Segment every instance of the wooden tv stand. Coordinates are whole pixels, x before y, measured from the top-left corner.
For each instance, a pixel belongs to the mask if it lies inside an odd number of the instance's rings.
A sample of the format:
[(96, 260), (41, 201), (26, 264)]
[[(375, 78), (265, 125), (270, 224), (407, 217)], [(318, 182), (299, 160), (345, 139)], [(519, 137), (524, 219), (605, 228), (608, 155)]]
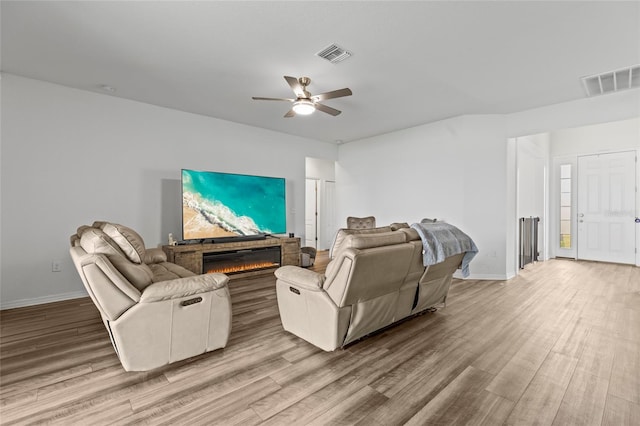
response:
[[(166, 253), (168, 261), (179, 265), (197, 274), (206, 273), (203, 270), (203, 259), (206, 255), (211, 254), (225, 252), (240, 252), (253, 249), (262, 249), (272, 247), (280, 247), (280, 266), (289, 265), (294, 265), (299, 266), (300, 260), (300, 238), (296, 237), (291, 238), (287, 237), (267, 237), (267, 239), (243, 241), (235, 241), (219, 243), (189, 244), (172, 246), (166, 245), (162, 246), (163, 251)], [(275, 267), (246, 271), (237, 273), (229, 274), (230, 278), (236, 278), (274, 273)]]

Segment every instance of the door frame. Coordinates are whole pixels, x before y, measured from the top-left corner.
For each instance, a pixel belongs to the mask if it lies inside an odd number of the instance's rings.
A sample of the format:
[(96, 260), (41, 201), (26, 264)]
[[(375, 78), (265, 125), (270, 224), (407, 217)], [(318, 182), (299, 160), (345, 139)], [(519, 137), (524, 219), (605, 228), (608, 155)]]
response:
[[(551, 210), (550, 219), (550, 236), (549, 240), (554, 242), (549, 246), (553, 250), (552, 257), (569, 257), (577, 260), (577, 206), (578, 157), (590, 155), (605, 154), (634, 151), (633, 149), (623, 150), (609, 150), (594, 152), (586, 152), (572, 155), (552, 157), (552, 165), (549, 194), (551, 198), (549, 205)], [(565, 252), (566, 256), (559, 252), (559, 236), (560, 216), (559, 201), (560, 197), (559, 190), (559, 163), (567, 164), (570, 163), (574, 165), (572, 168), (572, 206), (576, 208), (572, 213), (573, 218), (571, 231), (576, 243), (572, 245), (573, 254)], [(636, 160), (635, 217), (640, 219), (640, 196), (638, 192), (640, 187), (640, 168), (638, 164), (638, 159), (640, 156), (640, 148), (635, 150), (636, 156)], [(640, 251), (638, 246), (640, 245), (640, 223), (636, 222), (635, 231), (636, 231), (635, 246), (635, 266), (640, 267)]]
[[(306, 178), (305, 183), (305, 238), (304, 245), (308, 246), (307, 225), (307, 218), (311, 213), (313, 217), (315, 231), (315, 239), (312, 246), (314, 248), (318, 248), (319, 235), (320, 209), (320, 180), (316, 178)], [(314, 211), (309, 213), (307, 203), (310, 198), (314, 198)], [(311, 182), (315, 183), (314, 184), (313, 194), (308, 193), (308, 184)]]

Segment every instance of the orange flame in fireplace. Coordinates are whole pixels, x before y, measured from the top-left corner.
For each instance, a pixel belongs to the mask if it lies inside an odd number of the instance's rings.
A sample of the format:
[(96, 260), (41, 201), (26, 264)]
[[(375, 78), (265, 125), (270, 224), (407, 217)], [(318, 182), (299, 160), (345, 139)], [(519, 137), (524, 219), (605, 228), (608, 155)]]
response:
[(224, 273), (228, 274), (231, 273), (236, 273), (248, 271), (268, 268), (280, 266), (278, 263), (268, 262), (257, 262), (255, 263), (250, 263), (241, 265), (233, 266), (212, 267), (208, 269), (206, 273)]

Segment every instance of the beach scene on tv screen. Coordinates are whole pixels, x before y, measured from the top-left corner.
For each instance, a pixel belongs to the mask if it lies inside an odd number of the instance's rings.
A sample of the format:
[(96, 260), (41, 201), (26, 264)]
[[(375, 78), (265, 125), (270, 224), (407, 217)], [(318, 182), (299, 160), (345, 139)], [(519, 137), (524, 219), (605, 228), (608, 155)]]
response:
[(183, 236), (184, 240), (286, 233), (286, 211), (284, 179), (267, 177), (189, 170), (182, 170), (183, 224)]

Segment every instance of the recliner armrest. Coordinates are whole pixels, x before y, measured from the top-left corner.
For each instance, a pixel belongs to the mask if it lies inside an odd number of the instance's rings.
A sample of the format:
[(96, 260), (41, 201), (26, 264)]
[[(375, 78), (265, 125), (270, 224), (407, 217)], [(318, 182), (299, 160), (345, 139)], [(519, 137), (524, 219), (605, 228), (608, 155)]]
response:
[(216, 290), (226, 286), (229, 279), (225, 274), (217, 273), (212, 273), (166, 281), (157, 282), (150, 285), (143, 291), (140, 299), (140, 303), (149, 303), (180, 298)]
[(310, 270), (290, 265), (289, 265), (278, 268), (275, 272), (277, 278), (286, 282), (311, 291), (322, 291), (322, 287), (325, 280), (325, 276)]
[(155, 247), (153, 248), (146, 248), (145, 255), (143, 261), (146, 264), (151, 264), (162, 263), (167, 261), (167, 257), (165, 252), (160, 248)]

